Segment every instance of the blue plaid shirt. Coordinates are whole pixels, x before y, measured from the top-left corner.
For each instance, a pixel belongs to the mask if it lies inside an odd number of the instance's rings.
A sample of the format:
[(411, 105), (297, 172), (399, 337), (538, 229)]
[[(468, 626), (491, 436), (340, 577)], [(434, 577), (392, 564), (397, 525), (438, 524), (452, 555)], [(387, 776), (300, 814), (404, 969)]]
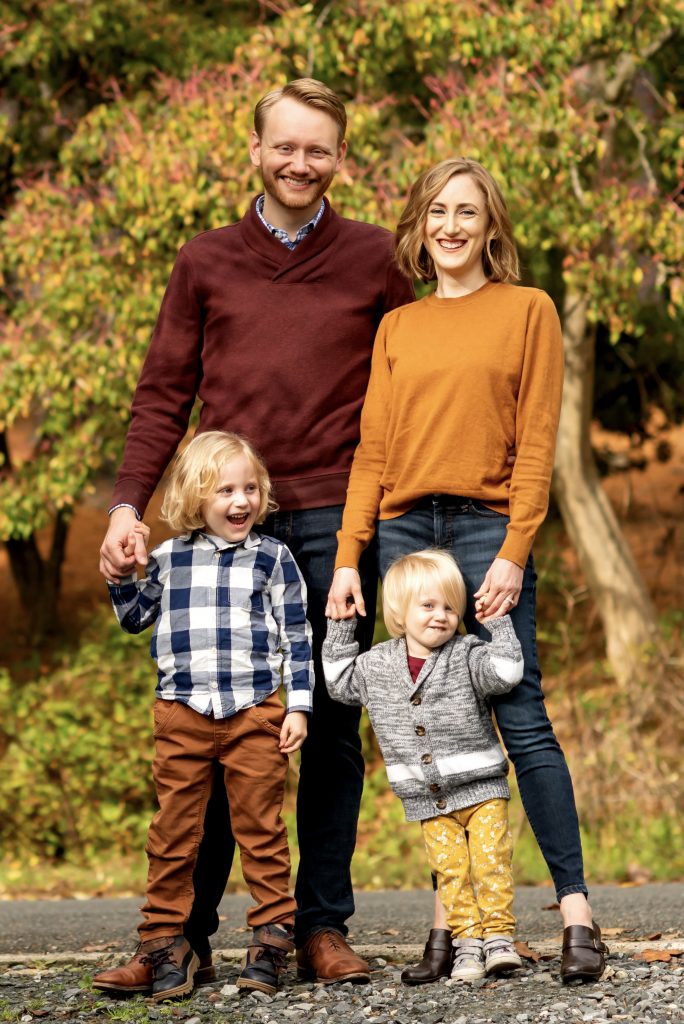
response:
[(289, 548), (272, 538), (251, 533), (243, 542), (234, 545), (212, 535), (199, 532), (165, 541), (150, 554), (146, 579), (125, 578), (120, 585), (109, 584), (111, 600), (120, 625), (128, 633), (139, 633), (154, 623), (151, 653), (158, 667), (157, 698), (180, 701), (203, 714), (225, 719), (242, 709), (259, 704), (281, 686), (281, 675), (287, 691), (287, 710), (311, 712), (314, 681), (310, 626), (306, 617), (306, 587)]
[(291, 250), (294, 250), (299, 243), (307, 235), (317, 226), (323, 214), (325, 207), (325, 203), (321, 199), (321, 204), (317, 212), (313, 218), (299, 229), (294, 240), (291, 240), (287, 232), (280, 228), (275, 227), (266, 220), (263, 214), (265, 196), (261, 195), (257, 200), (256, 207), (257, 214), (262, 223), (271, 234), (284, 244)]

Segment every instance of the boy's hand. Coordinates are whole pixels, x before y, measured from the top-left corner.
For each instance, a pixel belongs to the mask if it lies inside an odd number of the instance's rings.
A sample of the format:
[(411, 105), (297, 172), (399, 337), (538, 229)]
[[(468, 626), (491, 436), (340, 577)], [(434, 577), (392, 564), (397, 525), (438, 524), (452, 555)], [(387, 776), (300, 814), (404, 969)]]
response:
[(308, 717), (305, 712), (294, 711), (286, 714), (281, 730), (279, 746), (280, 751), (285, 754), (293, 753), (301, 747), (306, 737), (308, 728)]

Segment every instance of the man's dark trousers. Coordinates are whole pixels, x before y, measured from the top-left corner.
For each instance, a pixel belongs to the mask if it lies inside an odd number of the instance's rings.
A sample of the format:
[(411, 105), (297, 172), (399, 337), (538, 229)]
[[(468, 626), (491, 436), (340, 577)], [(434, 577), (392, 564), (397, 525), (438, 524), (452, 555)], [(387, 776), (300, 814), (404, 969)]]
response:
[[(350, 866), (355, 844), (364, 770), (358, 727), (361, 709), (333, 702), (326, 691), (321, 662), (321, 648), (326, 632), (325, 607), (337, 548), (336, 533), (341, 524), (343, 505), (324, 508), (275, 513), (258, 529), (284, 542), (293, 554), (306, 583), (308, 595), (308, 617), (312, 625), (316, 682), (307, 738), (302, 748), (297, 804), (297, 820), (300, 860), (295, 892), (298, 908), (295, 923), (295, 940), (300, 947), (311, 933), (328, 927), (347, 935), (346, 921), (354, 911)], [(217, 908), (227, 883), (235, 845), (230, 829), (229, 812), (222, 778), (219, 772), (205, 820), (205, 833), (194, 874), (195, 902), (184, 932), (192, 946), (201, 953), (207, 937), (218, 929)], [(360, 569), (367, 612), (356, 631), (362, 651), (370, 647), (373, 635), (377, 585), (376, 550), (373, 544), (363, 555)]]

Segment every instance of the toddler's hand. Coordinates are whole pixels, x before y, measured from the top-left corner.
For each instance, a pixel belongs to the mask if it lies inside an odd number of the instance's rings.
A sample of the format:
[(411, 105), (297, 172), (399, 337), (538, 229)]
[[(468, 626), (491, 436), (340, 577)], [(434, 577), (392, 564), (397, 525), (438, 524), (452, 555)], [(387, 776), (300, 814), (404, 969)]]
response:
[(133, 528), (129, 532), (125, 543), (122, 548), (124, 556), (129, 557), (136, 556), (136, 561), (144, 565), (147, 560), (147, 545), (150, 534), (150, 528), (142, 522), (136, 522)]
[(293, 753), (301, 747), (307, 735), (308, 723), (308, 715), (303, 712), (296, 711), (286, 714), (281, 730), (280, 737), (279, 748), (281, 752), (286, 754)]

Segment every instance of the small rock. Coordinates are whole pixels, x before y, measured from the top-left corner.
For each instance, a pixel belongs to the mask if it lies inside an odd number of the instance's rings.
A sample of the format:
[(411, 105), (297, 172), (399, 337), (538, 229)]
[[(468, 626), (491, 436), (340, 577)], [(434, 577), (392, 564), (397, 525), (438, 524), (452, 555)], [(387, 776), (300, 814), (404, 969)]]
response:
[(273, 996), (263, 992), (256, 990), (250, 993), (251, 997), (262, 1003), (269, 1003), (273, 1002)]
[(206, 998), (209, 1002), (215, 1004), (221, 1001), (221, 995), (217, 992), (211, 991)]
[(384, 968), (387, 964), (387, 960), (378, 956), (377, 958), (373, 958), (370, 962), (372, 966)]
[(236, 985), (231, 984), (227, 984), (222, 987), (220, 991), (221, 995), (227, 997), (231, 998), (235, 998), (239, 996), (240, 990)]
[(198, 1016), (194, 1016), (186, 1020), (186, 1024), (201, 1024), (201, 1018)]

